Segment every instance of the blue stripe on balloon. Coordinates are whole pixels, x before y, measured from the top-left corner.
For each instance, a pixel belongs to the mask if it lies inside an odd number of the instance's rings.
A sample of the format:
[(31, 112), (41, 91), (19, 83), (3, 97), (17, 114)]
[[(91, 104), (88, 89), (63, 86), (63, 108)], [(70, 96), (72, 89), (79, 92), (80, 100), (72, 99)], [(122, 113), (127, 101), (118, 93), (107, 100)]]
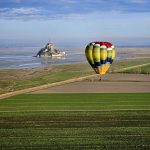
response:
[(95, 62), (95, 66), (101, 66), (101, 63), (99, 62)]
[(107, 58), (106, 60), (101, 60), (101, 64), (105, 64), (107, 62)]
[(107, 58), (107, 62), (112, 63), (112, 58)]
[(96, 68), (95, 64), (93, 64), (89, 62), (89, 64), (90, 64), (92, 68)]
[(113, 60), (112, 58), (110, 64), (112, 64)]

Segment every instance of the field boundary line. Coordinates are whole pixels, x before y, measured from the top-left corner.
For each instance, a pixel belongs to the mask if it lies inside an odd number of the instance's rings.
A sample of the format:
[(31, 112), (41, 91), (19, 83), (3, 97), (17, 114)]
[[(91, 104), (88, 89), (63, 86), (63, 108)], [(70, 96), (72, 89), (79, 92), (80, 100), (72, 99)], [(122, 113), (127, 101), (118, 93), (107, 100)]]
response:
[(39, 86), (34, 87), (20, 90), (7, 93), (3, 94), (0, 95), (0, 99), (2, 99), (17, 95), (31, 92), (38, 90), (40, 90), (51, 87), (56, 86), (62, 85), (65, 84), (72, 83), (77, 81), (81, 81), (86, 79), (90, 77), (94, 77), (98, 75), (96, 74), (92, 75), (90, 75), (82, 77), (70, 79), (66, 80), (53, 83), (50, 83)]
[[(81, 77), (75, 78), (70, 79), (66, 80), (53, 83), (50, 83), (39, 86), (29, 88), (15, 91), (6, 93), (0, 95), (0, 99), (4, 99), (9, 97), (22, 94), (27, 93), (33, 92), (35, 91), (44, 89), (55, 86), (59, 86), (65, 84), (72, 83), (77, 81), (81, 81), (89, 78), (99, 76), (98, 74), (92, 74), (94, 75), (89, 75)], [(115, 73), (124, 71), (137, 68), (140, 67), (142, 67), (150, 65), (150, 63), (145, 63), (147, 64), (144, 64), (133, 66), (120, 69), (115, 69), (117, 70), (110, 71), (110, 73)]]
[(53, 109), (55, 110), (26, 110), (28, 111), (20, 110), (14, 110), (8, 111), (10, 110), (6, 111), (8, 110), (4, 111), (6, 110), (2, 111), (0, 111), (0, 113), (25, 113), (40, 112), (108, 112), (123, 111), (150, 111), (150, 109), (105, 109), (101, 110), (103, 109), (99, 110), (101, 109), (97, 110), (79, 110), (81, 109), (77, 110), (70, 110), (72, 109), (64, 110), (59, 110)]

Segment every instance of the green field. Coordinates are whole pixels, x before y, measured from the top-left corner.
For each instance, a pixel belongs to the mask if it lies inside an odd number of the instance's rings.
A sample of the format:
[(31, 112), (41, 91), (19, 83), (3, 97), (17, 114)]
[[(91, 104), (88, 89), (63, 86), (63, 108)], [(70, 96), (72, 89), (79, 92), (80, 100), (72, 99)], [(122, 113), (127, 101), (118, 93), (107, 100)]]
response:
[(0, 149), (23, 150), (32, 150), (36, 149), (40, 150), (44, 149), (70, 149), (75, 150), (79, 149), (82, 150), (86, 149), (111, 150), (146, 150), (150, 149), (150, 93), (126, 94), (92, 94), (26, 94), (4, 99), (0, 101)]

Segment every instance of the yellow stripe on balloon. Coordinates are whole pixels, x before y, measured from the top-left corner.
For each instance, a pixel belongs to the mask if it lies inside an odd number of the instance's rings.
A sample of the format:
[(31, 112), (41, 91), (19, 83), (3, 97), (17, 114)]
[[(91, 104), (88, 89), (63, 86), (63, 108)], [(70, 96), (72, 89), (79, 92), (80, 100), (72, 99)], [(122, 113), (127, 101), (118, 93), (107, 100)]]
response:
[(107, 62), (104, 66), (105, 70), (105, 74), (106, 73), (110, 66), (109, 62), (108, 64)]
[(103, 75), (106, 73), (110, 66), (110, 64), (105, 64), (100, 67), (98, 68), (95, 68), (95, 72), (98, 74)]
[(112, 50), (107, 50), (107, 56), (108, 58), (112, 58)]
[(100, 75), (104, 75), (106, 73), (105, 70), (104, 65), (99, 68), (99, 73)]
[(106, 60), (107, 56), (107, 52), (106, 48), (100, 48), (100, 56), (101, 60)]
[(94, 62), (100, 62), (100, 45), (99, 44), (95, 44), (93, 48), (93, 58)]
[(114, 59), (116, 55), (115, 49), (113, 49), (112, 52), (112, 59)]
[(93, 57), (93, 45), (91, 44), (87, 46), (85, 51), (86, 57), (88, 61), (90, 64), (94, 64)]

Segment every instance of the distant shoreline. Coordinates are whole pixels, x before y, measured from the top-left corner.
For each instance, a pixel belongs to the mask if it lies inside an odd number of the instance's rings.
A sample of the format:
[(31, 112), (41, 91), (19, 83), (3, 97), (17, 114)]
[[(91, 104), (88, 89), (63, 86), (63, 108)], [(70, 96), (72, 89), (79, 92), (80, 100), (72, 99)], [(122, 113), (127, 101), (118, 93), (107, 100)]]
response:
[[(16, 44), (10, 44), (6, 43), (8, 44), (2, 44), (1, 42), (0, 47), (0, 48), (4, 48), (5, 46), (5, 48), (10, 47), (42, 47), (44, 44), (43, 43), (39, 44), (26, 44), (22, 43), (18, 44), (20, 43)], [(125, 45), (113, 44), (117, 47), (122, 48), (150, 48), (150, 45)], [(79, 46), (80, 45), (76, 46), (77, 45), (72, 46), (66, 45), (62, 45), (56, 44), (56, 47), (68, 48), (66, 49), (70, 48), (74, 48), (72, 49), (77, 48), (84, 48), (83, 44), (81, 47), (81, 45)]]
[[(15, 47), (11, 48), (0, 48), (0, 70), (7, 69), (29, 69), (41, 67), (45, 67), (51, 65), (70, 64), (83, 62), (87, 62), (85, 57), (84, 52), (85, 50), (82, 48), (72, 48), (64, 50), (62, 50), (66, 52), (67, 56), (60, 58), (39, 58), (31, 57), (36, 55), (39, 49), (36, 47), (23, 47), (21, 48)], [(149, 48), (145, 48), (135, 47), (137, 48), (129, 47), (131, 48), (123, 47), (116, 47), (116, 50), (117, 54), (115, 59), (117, 60), (134, 59), (146, 58), (150, 58), (150, 46)]]

